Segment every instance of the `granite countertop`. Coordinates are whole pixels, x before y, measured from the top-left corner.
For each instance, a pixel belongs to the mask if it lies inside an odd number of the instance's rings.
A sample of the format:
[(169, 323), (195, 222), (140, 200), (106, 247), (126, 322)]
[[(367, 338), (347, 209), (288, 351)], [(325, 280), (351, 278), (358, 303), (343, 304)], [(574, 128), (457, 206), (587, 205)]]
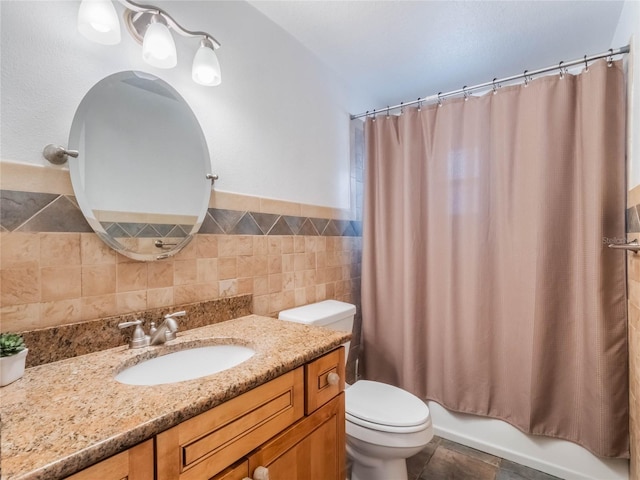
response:
[[(111, 456), (299, 366), (347, 341), (350, 334), (253, 315), (244, 317), (178, 333), (178, 338), (166, 345), (133, 349), (123, 346), (27, 369), (23, 378), (0, 389), (1, 447), (1, 479), (51, 479), (64, 477)], [(171, 384), (152, 386), (136, 386), (120, 384), (113, 378), (117, 372), (142, 360), (192, 346), (204, 346), (227, 343), (246, 345), (257, 351), (254, 356), (236, 367), (202, 378)]]

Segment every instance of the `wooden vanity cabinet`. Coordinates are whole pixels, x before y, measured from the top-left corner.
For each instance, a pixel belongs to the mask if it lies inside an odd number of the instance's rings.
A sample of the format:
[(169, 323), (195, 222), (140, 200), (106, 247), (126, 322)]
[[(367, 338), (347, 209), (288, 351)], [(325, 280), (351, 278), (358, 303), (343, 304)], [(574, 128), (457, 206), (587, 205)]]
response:
[(69, 480), (154, 480), (154, 440), (151, 439), (144, 442), (81, 471), (67, 478)]
[(298, 480), (344, 480), (345, 461), (344, 360), (344, 348), (341, 347), (323, 356), (157, 435), (156, 439), (157, 479), (162, 480)]

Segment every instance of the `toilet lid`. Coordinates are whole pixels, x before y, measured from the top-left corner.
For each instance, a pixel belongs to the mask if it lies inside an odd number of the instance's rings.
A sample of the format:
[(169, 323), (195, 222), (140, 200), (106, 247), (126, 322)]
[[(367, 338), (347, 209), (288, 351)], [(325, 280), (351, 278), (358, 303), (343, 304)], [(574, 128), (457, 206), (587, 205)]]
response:
[(429, 420), (429, 410), (426, 404), (412, 394), (394, 386), (378, 382), (360, 380), (353, 384), (346, 392), (346, 412), (356, 424), (359, 418), (368, 424), (375, 424), (394, 427), (413, 427), (423, 425)]

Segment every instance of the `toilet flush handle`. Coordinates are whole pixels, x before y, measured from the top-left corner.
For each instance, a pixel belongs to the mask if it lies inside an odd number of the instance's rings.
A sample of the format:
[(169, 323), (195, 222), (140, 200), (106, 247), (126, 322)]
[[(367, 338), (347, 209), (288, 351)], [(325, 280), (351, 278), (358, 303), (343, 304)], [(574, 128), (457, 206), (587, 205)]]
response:
[(253, 480), (270, 480), (269, 476), (269, 472), (268, 468), (262, 466), (258, 466), (254, 471), (253, 476)]
[(337, 373), (333, 372), (332, 372), (327, 375), (327, 381), (329, 385), (338, 385), (340, 381), (340, 377)]

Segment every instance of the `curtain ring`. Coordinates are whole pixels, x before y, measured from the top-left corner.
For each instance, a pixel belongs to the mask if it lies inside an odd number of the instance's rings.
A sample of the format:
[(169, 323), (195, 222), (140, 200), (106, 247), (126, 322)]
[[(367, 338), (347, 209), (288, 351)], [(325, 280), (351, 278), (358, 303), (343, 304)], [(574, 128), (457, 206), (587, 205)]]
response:
[(587, 59), (587, 55), (584, 55), (585, 71), (586, 72), (590, 71), (589, 70), (588, 62)]
[(372, 122), (376, 122), (376, 110), (374, 109), (372, 113)]
[(438, 92), (437, 96), (438, 100), (438, 107), (442, 107), (443, 103), (441, 96), (442, 92)]
[(468, 101), (469, 95), (469, 94), (466, 89), (467, 89), (467, 85), (463, 86), (464, 102)]
[(613, 65), (613, 49), (609, 49), (609, 51), (610, 55), (607, 58), (607, 66), (610, 67)]
[(559, 72), (560, 79), (564, 79), (565, 73), (566, 73), (566, 69), (563, 66), (564, 61), (560, 61), (558, 68), (559, 68), (560, 74)]
[(386, 118), (388, 119), (390, 116), (390, 108), (391, 107), (387, 106), (386, 113)]
[(400, 114), (401, 116), (404, 112), (404, 109), (403, 102), (401, 102), (400, 105)]
[(496, 84), (497, 78), (498, 77), (494, 78), (492, 82), (493, 86), (492, 90), (494, 95), (497, 94), (498, 88), (502, 87), (501, 86), (498, 82), (498, 84)]
[(531, 76), (527, 75), (528, 70), (525, 70), (523, 74), (524, 76), (524, 86), (527, 87), (528, 87), (529, 83), (531, 80)]
[(419, 96), (417, 100), (418, 104), (418, 109), (417, 109), (419, 113), (421, 110), (422, 102), (420, 97)]

